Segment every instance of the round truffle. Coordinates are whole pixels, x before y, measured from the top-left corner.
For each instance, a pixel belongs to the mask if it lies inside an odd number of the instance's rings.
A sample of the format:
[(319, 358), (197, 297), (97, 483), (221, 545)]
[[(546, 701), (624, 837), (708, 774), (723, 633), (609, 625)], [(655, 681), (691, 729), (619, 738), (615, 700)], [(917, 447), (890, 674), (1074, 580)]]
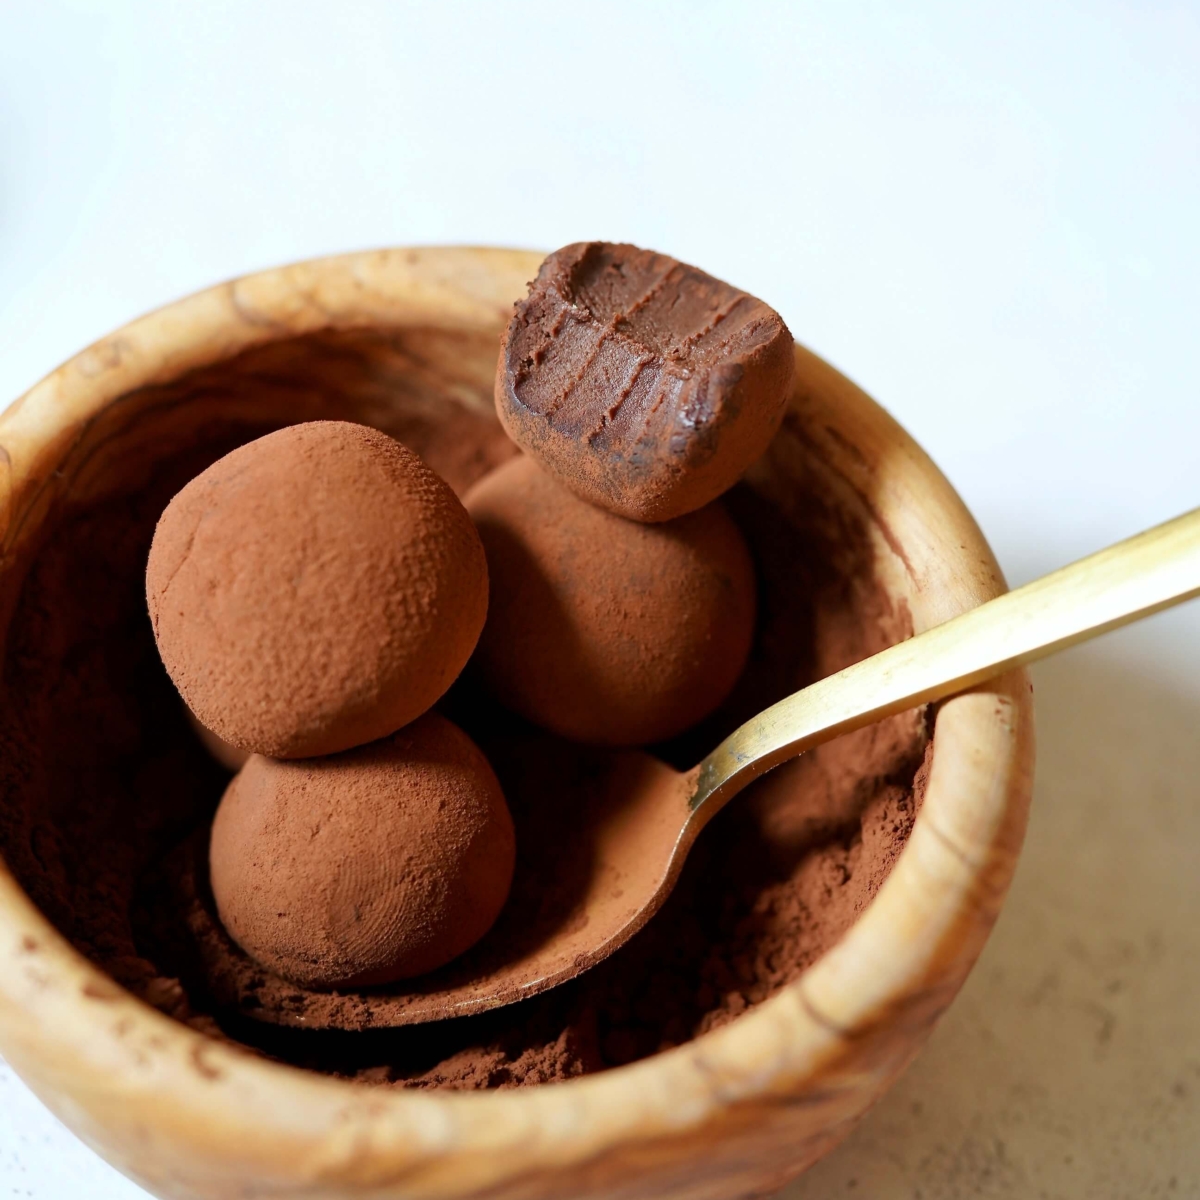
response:
[(147, 598), (158, 648), (170, 676), (197, 719), (221, 739), (242, 750), (288, 758), (334, 753), (385, 736), (428, 710), (460, 673), (476, 643), (486, 615), (488, 586), (485, 554), (470, 519), (450, 488), (414, 454), (379, 430), (343, 422), (313, 422), (283, 429), (240, 447), (194, 478), (172, 499), (157, 524), (147, 568)]
[(576, 741), (613, 746), (645, 745), (679, 733), (712, 711), (729, 692), (746, 662), (753, 636), (756, 590), (753, 563), (742, 535), (719, 502), (669, 522), (650, 525), (630, 521), (589, 504), (558, 484), (529, 457), (503, 465), (475, 486), (464, 501), (483, 538), (492, 583), (489, 617), (475, 658), (488, 685), (502, 702), (541, 726)]
[(503, 906), (511, 883), (515, 851), (513, 825), (501, 788), (484, 755), (459, 727), (432, 712), (388, 738), (335, 756), (294, 762), (252, 756), (226, 790), (212, 825), (209, 874), (219, 916), (231, 937), (265, 968), (313, 990), (383, 984), (429, 972), (458, 956), (487, 932)]
[(702, 507), (728, 489), (767, 446), (783, 419), (794, 370), (793, 340), (781, 317), (763, 302), (689, 265), (630, 245), (589, 242), (566, 246), (545, 259), (526, 299), (518, 303), (503, 343), (494, 387), (498, 414), (513, 440), (581, 497), (631, 519), (651, 522), (667, 520)]

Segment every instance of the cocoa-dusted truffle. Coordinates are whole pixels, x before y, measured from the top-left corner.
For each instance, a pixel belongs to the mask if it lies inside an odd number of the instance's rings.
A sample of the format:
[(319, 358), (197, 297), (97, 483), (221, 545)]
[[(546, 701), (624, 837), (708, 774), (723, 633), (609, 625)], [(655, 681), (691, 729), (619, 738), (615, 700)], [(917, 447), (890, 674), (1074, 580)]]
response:
[(530, 458), (522, 457), (494, 471), (472, 489), (465, 501), (484, 541), (492, 584), (489, 617), (475, 657), (490, 688), (507, 705), (543, 727), (578, 741), (615, 746), (645, 744), (675, 735), (709, 713), (728, 693), (745, 663), (752, 640), (755, 611), (755, 580), (750, 554), (739, 531), (718, 501), (674, 521), (651, 525), (630, 521), (589, 504), (558, 484)]
[(387, 739), (334, 756), (295, 762), (253, 756), (228, 787), (215, 817), (210, 842), (210, 880), (219, 915), (230, 935), (263, 966), (300, 985), (318, 989), (382, 984), (429, 972), (463, 952), (488, 930), (503, 906), (511, 883), (515, 848), (512, 821), (497, 779), (483, 754), (459, 727), (431, 712)]
[(577, 494), (616, 513), (639, 521), (662, 521), (698, 509), (728, 489), (765, 448), (782, 421), (794, 369), (793, 340), (781, 317), (763, 302), (689, 265), (630, 245), (591, 242), (568, 245), (545, 259), (526, 299), (518, 303), (501, 348), (495, 390), (498, 413), (511, 438)]
[(484, 553), (471, 521), (450, 488), (411, 452), (378, 430), (343, 422), (316, 422), (283, 429), (236, 449), (189, 482), (167, 506), (156, 528), (147, 568), (147, 596), (158, 648), (171, 677), (197, 718), (222, 740), (244, 750), (288, 758), (333, 753), (384, 736), (426, 712), (458, 675), (474, 648), (486, 614), (488, 585)]

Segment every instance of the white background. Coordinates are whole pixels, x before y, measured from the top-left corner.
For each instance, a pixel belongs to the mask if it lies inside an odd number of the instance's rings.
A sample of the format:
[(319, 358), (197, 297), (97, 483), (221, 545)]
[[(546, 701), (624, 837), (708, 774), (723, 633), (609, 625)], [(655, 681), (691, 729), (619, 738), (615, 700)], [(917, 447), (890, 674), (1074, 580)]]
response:
[[(143, 311), (222, 278), (298, 258), (383, 244), (468, 242), (548, 247), (588, 237), (636, 241), (694, 262), (768, 299), (797, 335), (877, 396), (927, 448), (967, 500), (1016, 583), (1200, 503), (1200, 10), (1196, 3), (984, 4), (465, 4), (0, 0), (0, 402), (11, 399), (81, 346)], [(1140, 1195), (1200, 1194), (1200, 1094), (1200, 1017), (1179, 1017), (1177, 993), (1197, 995), (1200, 940), (1186, 917), (1200, 844), (1200, 605), (1069, 654), (1038, 672), (1042, 761), (1030, 848), (996, 940), (926, 1056), (848, 1144), (789, 1196)], [(0, 1196), (141, 1196), (58, 1127), (0, 1064)]]

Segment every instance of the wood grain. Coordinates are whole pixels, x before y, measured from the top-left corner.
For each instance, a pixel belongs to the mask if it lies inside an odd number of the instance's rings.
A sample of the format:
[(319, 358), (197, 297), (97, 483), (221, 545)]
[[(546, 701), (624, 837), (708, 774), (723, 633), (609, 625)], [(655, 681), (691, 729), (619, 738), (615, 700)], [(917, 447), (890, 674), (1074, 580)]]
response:
[[(130, 997), (66, 944), (0, 864), (0, 1051), (60, 1118), (110, 1161), (162, 1197), (483, 1197), (510, 1200), (556, 1197), (733, 1197), (768, 1194), (841, 1139), (915, 1053), (967, 974), (999, 910), (1019, 851), (1029, 800), (1033, 750), (1029, 683), (1020, 671), (940, 707), (929, 788), (913, 834), (886, 883), (845, 938), (784, 992), (719, 1031), (635, 1065), (555, 1086), (485, 1094), (387, 1092), (339, 1082), (252, 1058), (177, 1024)], [(259, 370), (268, 399), (295, 421), (321, 409), (321, 381), (269, 390), (289, 338), (331, 339), (323, 371), (363, 370), (361, 357), (339, 358), (336, 339), (371, 330), (378, 348), (378, 380), (368, 371), (361, 391), (386, 408), (391, 387), (429, 405), (446, 393), (479, 404), (510, 307), (536, 269), (539, 255), (513, 251), (425, 248), (350, 255), (268, 272), (206, 291), (138, 320), (64, 364), (0, 418), (0, 625), (6, 626), (25, 562), (67, 496), (78, 501), (103, 485), (106, 455), (141, 470), (139, 431), (172, 405), (236, 407), (239, 399), (196, 387), (207, 369), (241, 354)], [(923, 453), (877, 405), (814, 355), (798, 348), (796, 384), (782, 438), (802, 439), (844, 483), (845, 499), (868, 517), (882, 572), (919, 632), (999, 593), (1005, 587), (992, 555), (963, 505)]]

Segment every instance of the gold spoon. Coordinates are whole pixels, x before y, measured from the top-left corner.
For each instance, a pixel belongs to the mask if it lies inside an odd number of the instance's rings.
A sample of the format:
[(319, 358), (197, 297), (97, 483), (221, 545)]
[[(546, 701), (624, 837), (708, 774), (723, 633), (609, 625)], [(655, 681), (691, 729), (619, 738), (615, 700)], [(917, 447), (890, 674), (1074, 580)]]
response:
[[(552, 749), (541, 763), (547, 784), (537, 811), (516, 812), (521, 853), (513, 894), (494, 929), (466, 955), (438, 972), (384, 991), (328, 995), (298, 992), (280, 1007), (246, 1003), (262, 973), (228, 942), (207, 963), (215, 993), (260, 1020), (310, 1028), (409, 1025), (480, 1012), (530, 997), (571, 979), (612, 954), (652, 919), (669, 894), (699, 833), (718, 811), (754, 779), (805, 750), (896, 713), (953, 695), (1014, 668), (1200, 594), (1200, 508), (995, 599), (780, 700), (736, 730), (697, 766), (684, 774), (641, 752), (580, 754), (578, 748)], [(548, 745), (535, 740), (488, 747), (504, 780), (504, 759), (546, 755)], [(565, 790), (573, 796), (569, 806), (560, 802)]]

